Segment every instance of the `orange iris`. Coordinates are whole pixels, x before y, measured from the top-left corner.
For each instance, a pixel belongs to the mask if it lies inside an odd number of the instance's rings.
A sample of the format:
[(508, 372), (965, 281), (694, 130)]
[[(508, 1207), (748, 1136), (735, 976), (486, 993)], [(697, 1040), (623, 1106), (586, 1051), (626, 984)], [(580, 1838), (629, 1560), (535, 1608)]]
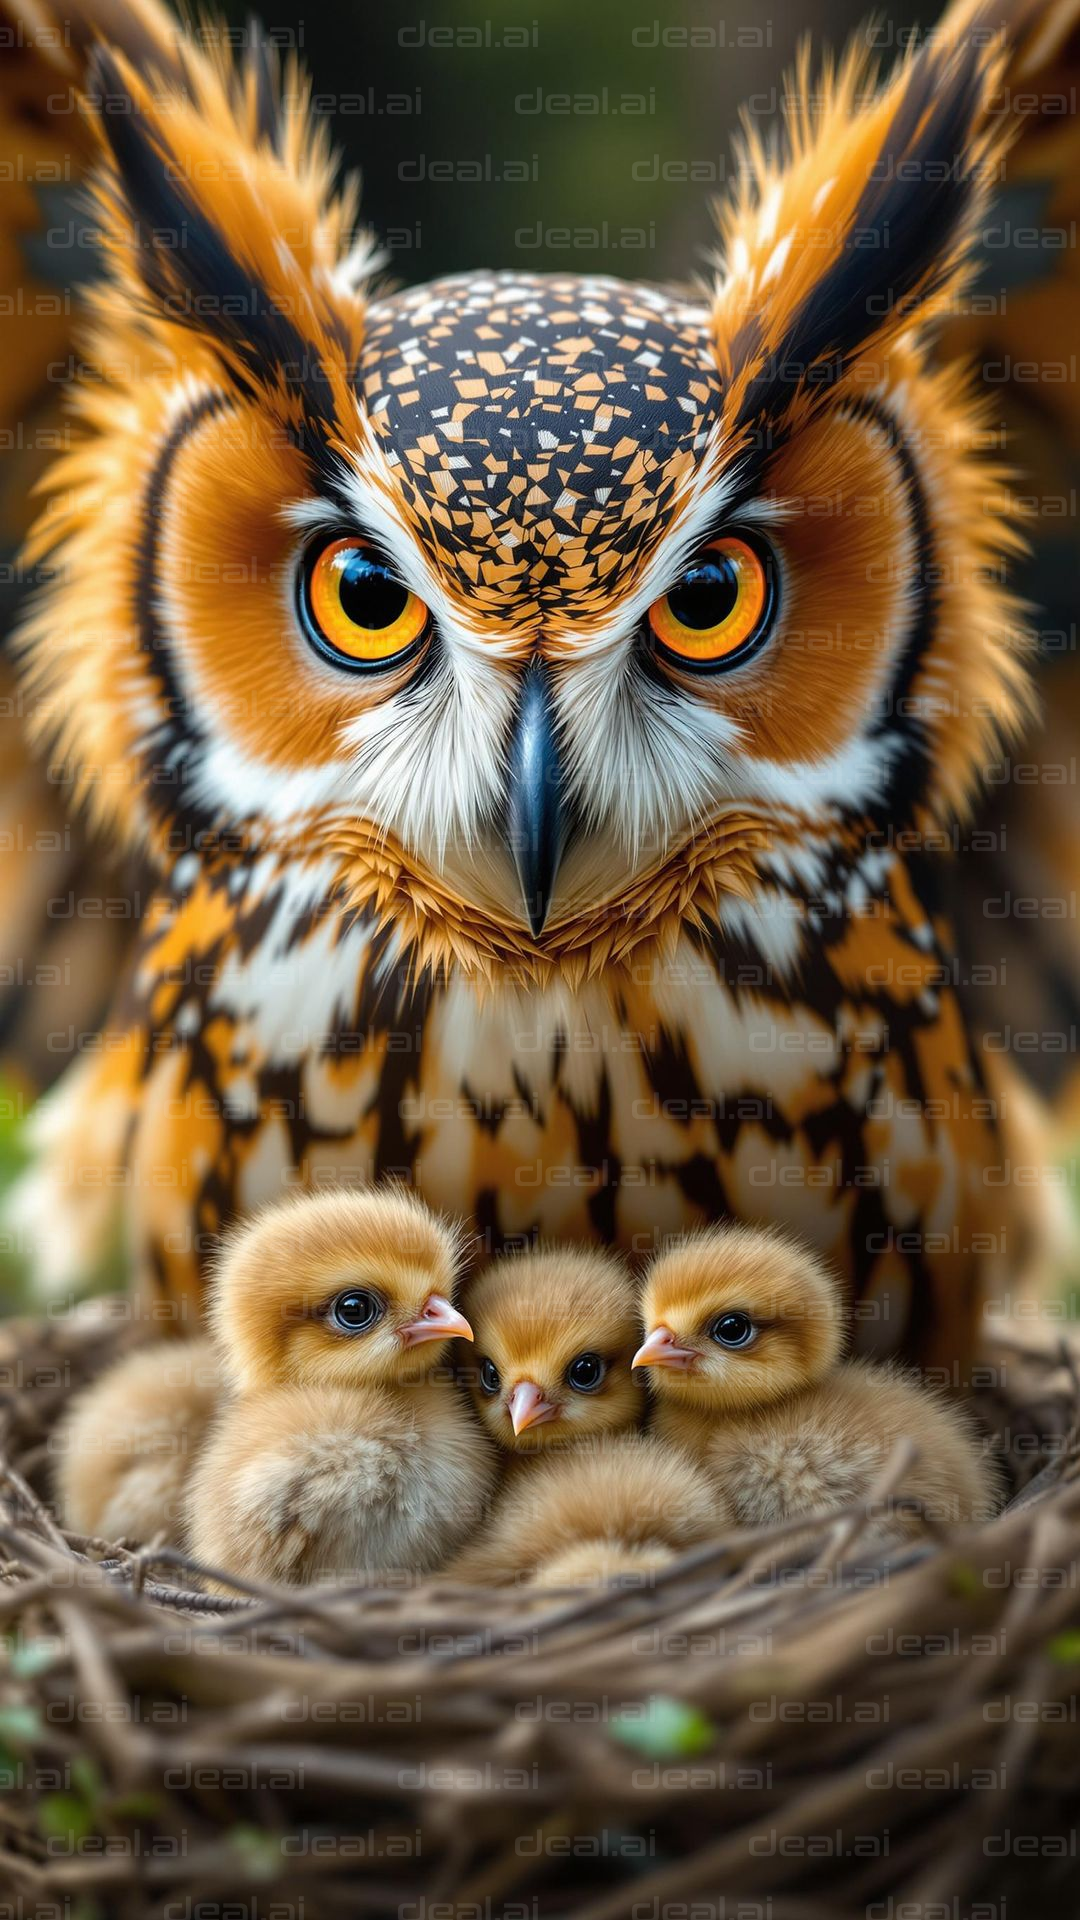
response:
[(358, 538), (345, 536), (332, 541), (318, 552), (308, 571), (306, 582), (307, 614), (325, 651), (360, 666), (391, 663), (419, 643), (429, 623), (427, 606), (399, 582), (378, 555)]
[(696, 558), (679, 583), (648, 609), (650, 629), (663, 650), (677, 662), (702, 668), (726, 663), (748, 651), (763, 629), (770, 610), (771, 592), (769, 573), (763, 557), (745, 539), (731, 534), (711, 541)]

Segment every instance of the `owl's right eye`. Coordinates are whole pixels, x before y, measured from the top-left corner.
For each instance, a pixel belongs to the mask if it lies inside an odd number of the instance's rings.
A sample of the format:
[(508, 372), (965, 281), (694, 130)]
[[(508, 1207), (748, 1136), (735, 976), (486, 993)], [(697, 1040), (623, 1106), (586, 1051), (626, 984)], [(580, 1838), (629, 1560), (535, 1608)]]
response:
[(771, 550), (755, 535), (729, 534), (710, 541), (675, 585), (649, 608), (647, 618), (655, 650), (669, 665), (692, 672), (717, 673), (739, 665), (758, 650), (770, 631), (776, 607), (776, 566)]
[(366, 1332), (382, 1318), (385, 1310), (383, 1302), (378, 1295), (367, 1289), (351, 1288), (339, 1294), (330, 1302), (328, 1317), (333, 1326), (343, 1333), (354, 1334)]
[(395, 577), (392, 570), (370, 545), (353, 534), (326, 541), (324, 536), (309, 549), (302, 565), (299, 584), (299, 611), (307, 639), (325, 661), (352, 672), (371, 672), (406, 663), (422, 650), (432, 623), (428, 607)]
[(487, 1394), (492, 1395), (498, 1392), (500, 1384), (500, 1377), (497, 1369), (491, 1358), (485, 1358), (480, 1361), (478, 1371), (479, 1379), (482, 1390)]

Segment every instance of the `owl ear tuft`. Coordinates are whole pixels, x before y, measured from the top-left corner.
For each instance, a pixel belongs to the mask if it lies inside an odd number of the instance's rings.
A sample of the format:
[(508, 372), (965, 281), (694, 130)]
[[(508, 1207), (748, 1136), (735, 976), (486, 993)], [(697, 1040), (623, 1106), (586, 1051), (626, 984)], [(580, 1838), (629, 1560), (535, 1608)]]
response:
[(854, 56), (817, 91), (821, 106), (813, 109), (809, 66), (804, 58), (796, 77), (796, 103), (789, 114), (787, 158), (778, 160), (751, 132), (745, 145), (750, 183), (723, 222), (726, 273), (717, 290), (713, 327), (724, 372), (739, 391), (739, 416), (776, 415), (842, 381), (854, 360), (888, 347), (897, 334), (932, 318), (961, 284), (993, 175), (1005, 150), (1006, 136), (992, 118), (988, 101), (1000, 60), (992, 36), (971, 32), (965, 39), (927, 44), (869, 104), (866, 62)]
[(217, 356), (240, 392), (279, 399), (291, 422), (328, 441), (349, 402), (363, 332), (363, 297), (339, 276), (355, 199), (350, 190), (335, 197), (331, 159), (307, 126), (303, 93), (284, 104), (272, 53), (260, 44), (238, 71), (194, 48), (185, 50), (183, 80), (154, 90), (123, 58), (105, 47), (96, 50), (88, 84), (106, 162), (96, 191), (115, 277), (150, 322), (194, 332)]
[(796, 317), (791, 330), (793, 351), (808, 364), (831, 352), (842, 362), (858, 351), (879, 322), (909, 317), (933, 298), (953, 272), (970, 239), (978, 189), (974, 137), (982, 102), (985, 61), (971, 44), (949, 61), (930, 54), (916, 61), (907, 75), (877, 158), (861, 191), (837, 258)]

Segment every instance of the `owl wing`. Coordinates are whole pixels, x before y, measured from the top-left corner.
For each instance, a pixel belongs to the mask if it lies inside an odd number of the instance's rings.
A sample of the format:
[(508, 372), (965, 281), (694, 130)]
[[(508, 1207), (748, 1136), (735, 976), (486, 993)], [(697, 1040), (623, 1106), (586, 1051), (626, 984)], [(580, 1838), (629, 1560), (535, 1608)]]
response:
[(1080, 121), (1074, 108), (1080, 81), (1080, 0), (1006, 0), (987, 9), (982, 0), (957, 0), (943, 18), (942, 32), (1006, 29), (1009, 44), (996, 106), (1015, 126), (984, 232), (981, 272), (940, 333), (939, 352), (970, 364), (984, 385), (990, 434), (1007, 450), (1027, 512), (1025, 534), (1031, 550), (1016, 582), (1031, 603), (1040, 639), (1038, 686), (1044, 717), (1028, 742), (992, 775), (968, 849), (957, 865), (954, 901), (961, 948), (986, 974), (972, 1009), (978, 1025), (997, 1035), (1042, 1036), (1042, 1044), (1024, 1048), (1023, 1076), (1045, 1101), (1044, 1154), (1055, 1161), (1073, 1145), (1080, 1122), (1080, 1084), (1071, 1037), (1080, 1027), (1080, 940), (1070, 903), (1080, 898), (1080, 786), (1075, 773), (1080, 727), (1080, 659), (1076, 647), (1076, 499), (1080, 497), (1080, 382), (1073, 366), (1080, 333)]
[(28, 487), (55, 449), (58, 404), (78, 322), (78, 289), (96, 276), (91, 217), (81, 202), (80, 187), (93, 153), (92, 131), (79, 103), (93, 46), (104, 40), (119, 47), (138, 67), (164, 73), (179, 71), (178, 26), (157, 0), (79, 0), (55, 9), (32, 0), (0, 0), (0, 31), (5, 49), (0, 65), (0, 164), (7, 187), (0, 204), (0, 295), (7, 318), (5, 355), (0, 360), (0, 429), (14, 434), (22, 458), (12, 463), (0, 499), (3, 533), (9, 544), (21, 541), (29, 518)]
[[(975, 362), (1010, 439), (1015, 461), (1039, 488), (1063, 490), (1076, 479), (1080, 457), (1080, 380), (1068, 377), (1068, 359), (1080, 335), (1080, 251), (1075, 240), (1075, 224), (1080, 218), (1080, 120), (1074, 108), (1080, 79), (1080, 0), (1008, 0), (991, 8), (960, 0), (944, 17), (941, 30), (976, 31), (981, 10), (995, 31), (1004, 23), (1010, 39), (1004, 74), (994, 103), (1016, 134), (1003, 162), (983, 237), (981, 273), (941, 332), (941, 352)], [(1043, 601), (1065, 580), (1064, 564), (1076, 534), (1062, 521), (1043, 514), (1047, 524), (1030, 529), (1038, 549)]]
[(28, 750), (8, 638), (18, 616), (24, 582), (16, 557), (35, 509), (31, 490), (67, 434), (64, 389), (76, 347), (80, 288), (96, 276), (90, 217), (80, 190), (93, 151), (91, 129), (78, 103), (92, 46), (105, 39), (145, 70), (174, 73), (180, 65), (177, 24), (157, 0), (80, 0), (55, 8), (34, 0), (0, 0), (0, 169), (6, 184), (0, 199), (0, 308), (5, 314), (5, 352), (0, 358), (0, 439), (18, 454), (4, 465), (0, 491), (0, 548), (6, 561), (0, 619), (0, 916), (4, 939), (0, 952), (0, 1106), (8, 1117), (59, 1075), (79, 1034), (99, 1029), (131, 931), (138, 876), (115, 868), (68, 815), (61, 786)]

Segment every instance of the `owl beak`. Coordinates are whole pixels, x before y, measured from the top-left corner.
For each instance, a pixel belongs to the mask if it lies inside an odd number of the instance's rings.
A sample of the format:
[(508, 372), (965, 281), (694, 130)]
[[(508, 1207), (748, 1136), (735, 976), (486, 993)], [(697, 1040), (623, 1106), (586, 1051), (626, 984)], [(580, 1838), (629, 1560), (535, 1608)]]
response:
[(534, 938), (540, 935), (547, 919), (566, 839), (566, 819), (556, 721), (547, 669), (536, 660), (526, 670), (510, 743), (506, 832), (522, 892), (525, 910)]

